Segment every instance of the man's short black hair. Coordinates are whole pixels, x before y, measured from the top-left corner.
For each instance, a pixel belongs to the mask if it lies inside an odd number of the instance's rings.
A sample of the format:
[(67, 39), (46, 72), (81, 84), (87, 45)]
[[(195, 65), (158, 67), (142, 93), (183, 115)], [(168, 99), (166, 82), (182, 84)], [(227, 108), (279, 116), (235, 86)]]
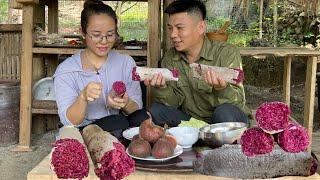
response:
[(204, 4), (199, 0), (177, 0), (168, 5), (169, 6), (165, 9), (165, 13), (169, 14), (170, 15), (183, 12), (186, 12), (191, 14), (196, 13), (201, 15), (202, 20), (205, 20), (206, 16), (206, 8)]

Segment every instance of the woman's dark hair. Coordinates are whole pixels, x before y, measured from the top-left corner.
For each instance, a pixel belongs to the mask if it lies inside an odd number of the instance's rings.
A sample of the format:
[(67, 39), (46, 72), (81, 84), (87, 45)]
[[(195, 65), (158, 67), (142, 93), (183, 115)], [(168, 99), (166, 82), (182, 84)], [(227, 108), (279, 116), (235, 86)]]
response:
[(117, 27), (117, 17), (115, 11), (109, 6), (105, 4), (100, 0), (86, 0), (84, 4), (84, 8), (81, 13), (81, 27), (83, 32), (86, 33), (86, 30), (88, 26), (88, 21), (90, 16), (98, 14), (106, 14), (112, 18), (115, 22), (115, 23)]
[(165, 13), (169, 14), (170, 15), (178, 13), (185, 12), (189, 14), (197, 14), (203, 20), (205, 20), (206, 16), (206, 8), (204, 4), (199, 0), (177, 0), (168, 5), (169, 6), (165, 9)]

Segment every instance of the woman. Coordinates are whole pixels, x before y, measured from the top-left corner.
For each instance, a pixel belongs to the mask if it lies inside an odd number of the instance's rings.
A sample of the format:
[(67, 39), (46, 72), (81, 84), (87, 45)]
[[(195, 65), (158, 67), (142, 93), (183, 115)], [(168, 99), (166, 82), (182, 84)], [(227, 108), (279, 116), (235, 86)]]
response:
[[(117, 39), (117, 20), (116, 15), (111, 7), (98, 0), (89, 0), (84, 3), (84, 8), (81, 14), (81, 30), (87, 47), (83, 50), (75, 54), (59, 65), (54, 75), (54, 80), (55, 92), (59, 115), (63, 125), (75, 125), (81, 129), (91, 123), (96, 124), (106, 131), (108, 131), (119, 137), (122, 131), (131, 126), (139, 126), (141, 122), (149, 117), (144, 110), (142, 110), (141, 90), (139, 82), (132, 81), (131, 74), (131, 70), (135, 65), (134, 60), (129, 56), (120, 54), (112, 49)], [(127, 91), (122, 97), (115, 96), (111, 91), (112, 85), (116, 81), (124, 81)], [(125, 116), (121, 113), (123, 113), (129, 116)]]

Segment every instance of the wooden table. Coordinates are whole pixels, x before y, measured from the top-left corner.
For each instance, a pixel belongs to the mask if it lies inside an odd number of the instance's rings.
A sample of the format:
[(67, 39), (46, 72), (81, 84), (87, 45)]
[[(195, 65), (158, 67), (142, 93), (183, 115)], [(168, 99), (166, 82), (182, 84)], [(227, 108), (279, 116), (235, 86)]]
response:
[[(195, 179), (208, 180), (206, 179), (215, 180), (229, 180), (232, 178), (227, 178), (212, 176), (207, 176), (192, 172), (175, 173), (157, 172), (139, 171), (134, 171), (136, 172), (125, 178), (127, 180), (171, 180), (180, 179), (178, 180), (185, 179)], [(50, 168), (50, 158), (48, 154), (34, 169), (33, 169), (28, 173), (27, 178), (29, 180), (54, 180), (58, 179), (55, 174)], [(288, 176), (279, 178), (275, 178), (273, 179), (284, 180), (316, 180), (320, 180), (320, 178), (319, 174), (314, 174), (313, 176), (306, 177)], [(89, 176), (84, 179), (91, 180), (99, 180), (99, 179), (94, 173), (93, 169), (93, 165), (91, 163), (89, 171)]]
[[(304, 127), (306, 127), (310, 138), (310, 142), (312, 142), (313, 121), (314, 113), (315, 90), (316, 80), (316, 76), (317, 60), (320, 55), (320, 51), (310, 50), (311, 49), (296, 47), (298, 48), (276, 47), (277, 48), (263, 47), (251, 47), (249, 48), (240, 48), (240, 54), (243, 56), (251, 56), (259, 58), (265, 56), (269, 55), (277, 57), (285, 57), (284, 63), (283, 86), (283, 101), (290, 106), (290, 95), (291, 73), (291, 68), (292, 58), (298, 56), (302, 57), (306, 57), (307, 64), (306, 75), (305, 89), (304, 112)], [(307, 151), (311, 152), (311, 143)]]

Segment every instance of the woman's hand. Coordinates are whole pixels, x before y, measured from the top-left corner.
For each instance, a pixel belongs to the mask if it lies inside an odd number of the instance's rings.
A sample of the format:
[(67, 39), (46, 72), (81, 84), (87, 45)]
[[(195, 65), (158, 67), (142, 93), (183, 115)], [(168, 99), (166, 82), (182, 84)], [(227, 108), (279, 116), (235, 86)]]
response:
[(80, 95), (81, 98), (86, 101), (91, 101), (91, 102), (98, 98), (99, 98), (100, 94), (101, 96), (102, 90), (102, 83), (90, 82), (82, 91)]
[(151, 86), (160, 88), (164, 88), (166, 87), (166, 83), (165, 78), (161, 75), (163, 74), (158, 73), (160, 74), (154, 74), (152, 78), (153, 79), (146, 79), (144, 80), (144, 84), (147, 86), (151, 85)]
[(107, 103), (109, 107), (116, 109), (121, 109), (125, 107), (129, 102), (129, 98), (127, 93), (124, 93), (124, 95), (122, 97), (114, 95), (116, 94), (111, 92), (110, 92), (107, 97)]
[(204, 78), (205, 82), (211, 86), (213, 86), (215, 90), (222, 90), (226, 88), (228, 84), (228, 83), (217, 75), (214, 71), (210, 70), (206, 72)]

